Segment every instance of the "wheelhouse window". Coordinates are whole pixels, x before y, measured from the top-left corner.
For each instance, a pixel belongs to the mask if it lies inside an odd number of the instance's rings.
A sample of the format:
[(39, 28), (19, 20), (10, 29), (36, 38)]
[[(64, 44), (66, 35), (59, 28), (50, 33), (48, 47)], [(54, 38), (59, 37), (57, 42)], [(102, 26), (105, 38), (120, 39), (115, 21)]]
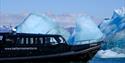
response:
[(50, 37), (50, 42), (53, 46), (54, 45), (58, 44), (57, 40), (53, 37)]
[(54, 45), (58, 44), (58, 41), (53, 37), (45, 37), (45, 44)]
[(59, 43), (65, 43), (64, 39), (61, 37), (59, 37), (59, 41), (60, 39)]

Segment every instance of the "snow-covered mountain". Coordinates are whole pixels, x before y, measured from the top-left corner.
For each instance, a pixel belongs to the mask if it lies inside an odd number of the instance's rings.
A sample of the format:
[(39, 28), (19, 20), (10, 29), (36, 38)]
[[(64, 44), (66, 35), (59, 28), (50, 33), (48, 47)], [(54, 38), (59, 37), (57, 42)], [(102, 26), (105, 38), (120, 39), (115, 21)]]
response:
[(12, 30), (11, 31), (11, 26), (7, 25), (5, 26), (0, 26), (0, 32), (11, 32)]
[[(105, 34), (105, 44), (103, 48), (107, 49), (111, 49), (109, 50), (116, 53), (120, 53), (118, 54), (123, 53), (124, 53), (122, 56), (122, 58), (124, 54), (124, 58), (125, 56), (125, 7), (124, 7), (114, 10), (113, 15), (111, 18), (107, 18), (101, 23), (99, 27), (100, 27), (101, 31)], [(107, 52), (103, 52), (105, 51), (101, 52), (103, 51), (100, 52), (104, 53), (104, 55), (108, 53), (109, 53), (109, 51)], [(120, 49), (124, 50), (124, 52), (119, 50)], [(115, 56), (117, 56), (116, 54)], [(112, 57), (114, 57), (113, 55)]]
[(21, 14), (23, 13), (17, 14), (4, 13), (0, 12), (0, 25), (9, 26), (7, 25), (11, 26), (15, 26), (19, 24), (20, 23), (22, 23), (20, 22), (24, 20), (24, 18), (28, 15), (26, 14)]

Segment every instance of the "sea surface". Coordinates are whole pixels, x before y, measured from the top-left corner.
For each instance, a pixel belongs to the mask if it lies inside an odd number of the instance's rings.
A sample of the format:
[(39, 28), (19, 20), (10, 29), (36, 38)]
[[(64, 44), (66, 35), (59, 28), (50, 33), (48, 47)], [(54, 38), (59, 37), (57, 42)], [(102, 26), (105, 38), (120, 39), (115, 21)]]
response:
[(88, 62), (89, 63), (125, 63), (125, 58), (98, 58), (94, 57), (93, 59)]
[(125, 58), (99, 58), (95, 57), (88, 62), (79, 61), (73, 62), (75, 61), (63, 62), (46, 62), (49, 63), (125, 63)]

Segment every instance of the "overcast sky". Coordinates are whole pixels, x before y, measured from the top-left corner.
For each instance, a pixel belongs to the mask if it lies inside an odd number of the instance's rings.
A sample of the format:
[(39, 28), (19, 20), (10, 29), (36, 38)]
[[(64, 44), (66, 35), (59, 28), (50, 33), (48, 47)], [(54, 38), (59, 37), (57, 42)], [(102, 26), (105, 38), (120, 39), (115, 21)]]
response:
[(38, 13), (51, 12), (55, 14), (71, 13), (85, 13), (91, 16), (97, 17), (98, 18), (111, 17), (112, 14), (114, 9), (120, 8), (124, 6), (125, 6), (125, 0), (0, 0), (0, 11), (4, 13), (14, 13), (15, 15), (15, 13), (19, 14), (17, 13), (28, 12), (33, 12)]

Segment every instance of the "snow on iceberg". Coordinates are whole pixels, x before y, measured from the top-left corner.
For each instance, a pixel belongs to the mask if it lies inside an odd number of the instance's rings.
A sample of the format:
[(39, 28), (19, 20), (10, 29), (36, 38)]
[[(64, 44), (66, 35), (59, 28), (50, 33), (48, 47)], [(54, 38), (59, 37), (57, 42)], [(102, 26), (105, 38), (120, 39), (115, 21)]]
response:
[(70, 34), (69, 33), (69, 32), (62, 28), (53, 21), (55, 20), (53, 20), (44, 14), (40, 16), (40, 15), (33, 14), (31, 13), (21, 24), (16, 27), (16, 32), (19, 33), (27, 33), (42, 34), (57, 34), (62, 35), (67, 41), (68, 39)]
[(94, 22), (89, 16), (82, 16), (78, 17), (78, 19), (76, 21), (76, 26), (74, 32), (72, 36), (72, 41), (74, 38), (74, 43), (72, 44), (83, 44), (92, 42), (96, 42), (101, 39), (103, 35), (99, 28), (98, 27)]
[(125, 58), (125, 53), (118, 53), (109, 49), (110, 50), (102, 50), (98, 51), (97, 56), (97, 57), (104, 58)]
[[(108, 35), (114, 34), (124, 29), (125, 29), (125, 7), (122, 7), (122, 8), (114, 10), (113, 15), (111, 18), (112, 19), (105, 20), (101, 23), (100, 28), (104, 34), (105, 33), (108, 37)], [(107, 21), (107, 22), (106, 23), (106, 21)]]
[(125, 15), (125, 7), (123, 7), (115, 10), (112, 18), (115, 18), (119, 16), (120, 17), (124, 17)]

